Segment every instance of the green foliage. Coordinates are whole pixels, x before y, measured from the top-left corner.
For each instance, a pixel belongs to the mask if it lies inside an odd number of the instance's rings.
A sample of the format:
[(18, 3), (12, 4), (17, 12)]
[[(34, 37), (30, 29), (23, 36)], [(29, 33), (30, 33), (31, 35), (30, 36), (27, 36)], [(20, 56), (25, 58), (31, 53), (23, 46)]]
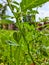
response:
[(0, 24), (8, 24), (15, 23), (9, 20), (3, 19), (4, 20), (0, 20)]
[[(35, 9), (35, 11), (31, 9), (39, 6), (40, 6), (46, 2), (48, 2), (49, 0), (42, 0), (44, 1), (34, 0), (35, 1), (31, 0), (30, 1), (28, 0), (22, 0), (19, 4), (17, 1), (7, 0), (7, 4), (6, 2), (5, 6), (3, 6), (3, 8), (2, 5), (3, 4), (0, 4), (0, 8), (1, 6), (2, 8), (1, 9), (3, 9), (3, 10), (0, 16), (1, 16), (1, 19), (5, 19), (8, 18), (8, 14), (6, 18), (4, 17), (6, 12), (7, 6), (9, 6), (9, 8), (10, 8), (12, 13), (13, 13), (14, 17), (18, 23), (19, 20), (20, 21), (24, 20), (22, 18), (24, 14), (25, 16), (28, 15), (28, 9), (30, 12), (30, 14), (37, 14), (38, 13)], [(16, 12), (14, 12), (14, 9), (16, 9)], [(11, 17), (10, 16), (10, 18), (11, 18)]]
[[(47, 37), (47, 34), (49, 34), (49, 30), (48, 32), (47, 30), (45, 31), (46, 30), (40, 31), (36, 30), (36, 26), (35, 28), (36, 25), (29, 25), (29, 23), (25, 22), (27, 23), (23, 23), (21, 22), (20, 24), (19, 19), (22, 21), (22, 19), (20, 19), (25, 13), (25, 16), (27, 12), (28, 14), (27, 10), (30, 10), (30, 13), (32, 13), (32, 8), (36, 7), (48, 1), (49, 1), (49, 0), (42, 0), (44, 1), (39, 0), (41, 1), (37, 0), (32, 1), (34, 0), (22, 0), (22, 2), (21, 3), (17, 3), (17, 2), (11, 0), (7, 0), (7, 4), (10, 8), (14, 16), (15, 19), (16, 17), (17, 22), (18, 20), (17, 24), (14, 25), (18, 26), (18, 31), (14, 31), (10, 30), (11, 31), (7, 30), (9, 31), (5, 30), (0, 30), (0, 64), (3, 65), (1, 64), (6, 65), (30, 65), (31, 63), (35, 63), (35, 65), (49, 65), (49, 35)], [(1, 19), (0, 22), (5, 23), (3, 22), (8, 23), (10, 22), (11, 24), (11, 21), (7, 20), (6, 21), (6, 16), (3, 15), (2, 21)], [(16, 8), (17, 12), (16, 12), (12, 11), (15, 9), (14, 8)], [(16, 4), (18, 6), (13, 5), (12, 3)], [(9, 17), (8, 15), (7, 18)], [(5, 20), (4, 18), (5, 16)], [(5, 12), (5, 9), (4, 10)]]
[(2, 8), (2, 4), (0, 4), (0, 8)]
[(14, 32), (13, 36), (14, 38), (17, 42), (18, 43), (20, 41), (21, 37), (20, 32)]
[(33, 25), (29, 25), (29, 23), (21, 23), (17, 24), (20, 26), (18, 26), (19, 30), (18, 31), (14, 31), (10, 30), (12, 31), (0, 30), (0, 65), (2, 63), (6, 65), (6, 64), (15, 65), (13, 64), (17, 65), (21, 65), (25, 64), (26, 65), (30, 65), (31, 63), (35, 63), (36, 65), (40, 64), (38, 65), (42, 64), (41, 65), (43, 64), (48, 65), (49, 63), (49, 35), (47, 36), (44, 34), (49, 34), (48, 30), (47, 32), (43, 30), (44, 31), (40, 31), (36, 30), (34, 26)]
[(33, 8), (37, 7), (48, 1), (49, 1), (49, 0), (45, 0), (41, 1), (37, 0), (22, 0), (21, 5), (22, 11), (24, 11), (29, 9), (29, 10)]
[[(7, 0), (8, 4), (8, 5), (10, 8), (13, 14), (17, 21), (18, 23), (18, 21), (22, 21), (22, 18), (24, 14), (25, 16), (28, 15), (28, 9), (30, 12), (30, 14), (35, 14), (39, 13), (35, 10), (35, 11), (31, 9), (39, 6), (40, 6), (44, 3), (49, 1), (49, 0), (42, 0), (44, 1), (34, 0), (35, 1), (31, 0), (30, 1), (28, 0), (23, 0), (19, 3), (16, 1), (11, 1)], [(18, 12), (14, 12), (14, 7), (17, 11)]]

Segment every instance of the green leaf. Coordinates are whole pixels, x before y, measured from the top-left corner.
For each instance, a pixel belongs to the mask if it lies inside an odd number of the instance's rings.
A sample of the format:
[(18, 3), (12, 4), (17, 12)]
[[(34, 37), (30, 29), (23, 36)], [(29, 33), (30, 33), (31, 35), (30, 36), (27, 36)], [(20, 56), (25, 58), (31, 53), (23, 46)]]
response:
[(41, 54), (45, 55), (43, 56), (48, 56), (48, 54), (47, 54), (45, 46), (41, 46), (40, 50)]
[(10, 40), (6, 40), (6, 42), (8, 45), (15, 46), (19, 46), (19, 44), (17, 44), (14, 42)]
[(41, 0), (43, 1), (37, 0), (22, 0), (22, 2), (20, 4), (22, 11), (27, 11), (29, 8), (29, 10), (33, 8), (37, 7), (45, 3), (46, 2), (48, 2), (49, 0)]
[(0, 24), (5, 24), (14, 23), (12, 21), (4, 19), (2, 19), (1, 21), (0, 19)]
[(13, 3), (17, 5), (19, 5), (19, 3), (15, 1)]
[(14, 16), (4, 15), (5, 16), (1, 16), (6, 19), (7, 18), (14, 18)]
[(0, 8), (2, 8), (2, 4), (0, 4)]
[(17, 43), (20, 41), (21, 37), (20, 32), (14, 32), (13, 35), (14, 40), (18, 42)]
[(17, 9), (15, 10), (19, 10), (20, 9), (16, 6), (12, 4), (11, 5), (13, 11), (15, 7)]

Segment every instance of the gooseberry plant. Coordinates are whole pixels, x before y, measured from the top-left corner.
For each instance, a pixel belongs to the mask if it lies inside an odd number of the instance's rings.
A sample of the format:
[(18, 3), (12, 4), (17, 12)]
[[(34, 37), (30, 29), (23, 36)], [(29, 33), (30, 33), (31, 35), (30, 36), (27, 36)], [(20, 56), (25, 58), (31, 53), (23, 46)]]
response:
[[(40, 64), (49, 64), (48, 60), (49, 60), (48, 57), (49, 57), (47, 52), (47, 46), (48, 46), (48, 43), (46, 44), (46, 42), (48, 42), (48, 40), (45, 39), (48, 39), (48, 37), (44, 35), (44, 33), (41, 31), (36, 30), (36, 27), (33, 26), (33, 25), (30, 26), (28, 23), (21, 23), (21, 24), (19, 24), (19, 34), (15, 32), (14, 32), (13, 36), (16, 41), (20, 41), (21, 36), (23, 38), (24, 41), (24, 43), (26, 47), (26, 50), (25, 53), (26, 53), (27, 50), (27, 54), (25, 54), (27, 56), (28, 55), (30, 57), (30, 60), (28, 61), (29, 62), (29, 61), (32, 62), (33, 65), (38, 65), (39, 64), (40, 65)], [(16, 37), (19, 37), (19, 38), (16, 38)], [(21, 44), (23, 43), (23, 41), (22, 42)], [(44, 42), (44, 40), (46, 41)], [(16, 39), (19, 39), (19, 40)], [(46, 38), (44, 39), (44, 38)], [(21, 26), (22, 25), (22, 26)], [(45, 60), (44, 59), (45, 59)], [(44, 61), (43, 61), (44, 60)]]
[[(49, 34), (49, 31), (45, 30), (47, 31), (44, 30), (40, 31), (36, 30), (36, 23), (35, 21), (35, 25), (29, 25), (29, 23), (25, 22), (21, 22), (20, 24), (19, 19), (19, 15), (21, 18), (24, 13), (26, 16), (26, 13), (28, 9), (31, 10), (32, 8), (33, 6), (33, 8), (44, 3), (48, 1), (48, 0), (39, 1), (37, 0), (34, 1), (30, 0), (32, 1), (26, 0), (26, 3), (25, 0), (21, 0), (23, 1), (20, 3), (15, 2), (11, 2), (11, 0), (7, 0), (7, 3), (9, 4), (7, 4), (10, 8), (13, 14), (16, 19), (17, 23), (14, 25), (18, 26), (18, 31), (14, 31), (10, 30), (11, 31), (7, 30), (0, 30), (0, 64), (3, 65), (49, 65), (49, 35), (46, 34)], [(18, 7), (13, 5), (13, 4), (10, 3), (14, 3), (18, 5), (19, 7), (19, 5), (22, 7), (18, 8), (17, 8)], [(13, 10), (15, 7), (17, 11), (18, 12), (14, 12)], [(28, 4), (29, 3), (31, 4)]]
[(2, 63), (6, 65), (10, 64), (11, 65), (43, 65), (41, 64), (46, 65), (48, 65), (49, 63), (49, 35), (47, 35), (49, 32), (44, 31), (40, 31), (36, 30), (36, 29), (33, 25), (29, 25), (29, 23), (19, 23), (18, 26), (19, 24), (18, 29), (20, 30), (16, 31), (11, 31), (1, 30), (0, 35), (0, 44), (1, 42), (0, 47), (0, 65)]

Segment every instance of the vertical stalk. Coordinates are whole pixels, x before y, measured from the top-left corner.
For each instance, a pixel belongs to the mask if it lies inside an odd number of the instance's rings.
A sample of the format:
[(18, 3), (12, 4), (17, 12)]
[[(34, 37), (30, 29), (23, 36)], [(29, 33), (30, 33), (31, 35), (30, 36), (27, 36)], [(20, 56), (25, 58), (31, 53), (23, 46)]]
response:
[(13, 65), (11, 64), (12, 62), (12, 46), (10, 44), (10, 65)]

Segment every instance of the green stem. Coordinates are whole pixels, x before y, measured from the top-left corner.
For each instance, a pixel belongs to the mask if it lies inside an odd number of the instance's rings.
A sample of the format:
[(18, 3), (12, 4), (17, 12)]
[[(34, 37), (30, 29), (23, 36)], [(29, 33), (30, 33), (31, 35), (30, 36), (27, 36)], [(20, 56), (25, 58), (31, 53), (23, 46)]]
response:
[(27, 43), (28, 53), (32, 61), (34, 62), (32, 56), (30, 52), (29, 45), (30, 44), (28, 44)]
[(23, 36), (23, 32), (22, 34), (24, 39), (27, 44), (28, 52), (28, 53), (30, 57), (34, 64), (34, 61), (30, 52), (29, 45), (24, 35)]
[(11, 63), (9, 64), (13, 65), (11, 64), (12, 62), (12, 46), (10, 44), (10, 57)]

